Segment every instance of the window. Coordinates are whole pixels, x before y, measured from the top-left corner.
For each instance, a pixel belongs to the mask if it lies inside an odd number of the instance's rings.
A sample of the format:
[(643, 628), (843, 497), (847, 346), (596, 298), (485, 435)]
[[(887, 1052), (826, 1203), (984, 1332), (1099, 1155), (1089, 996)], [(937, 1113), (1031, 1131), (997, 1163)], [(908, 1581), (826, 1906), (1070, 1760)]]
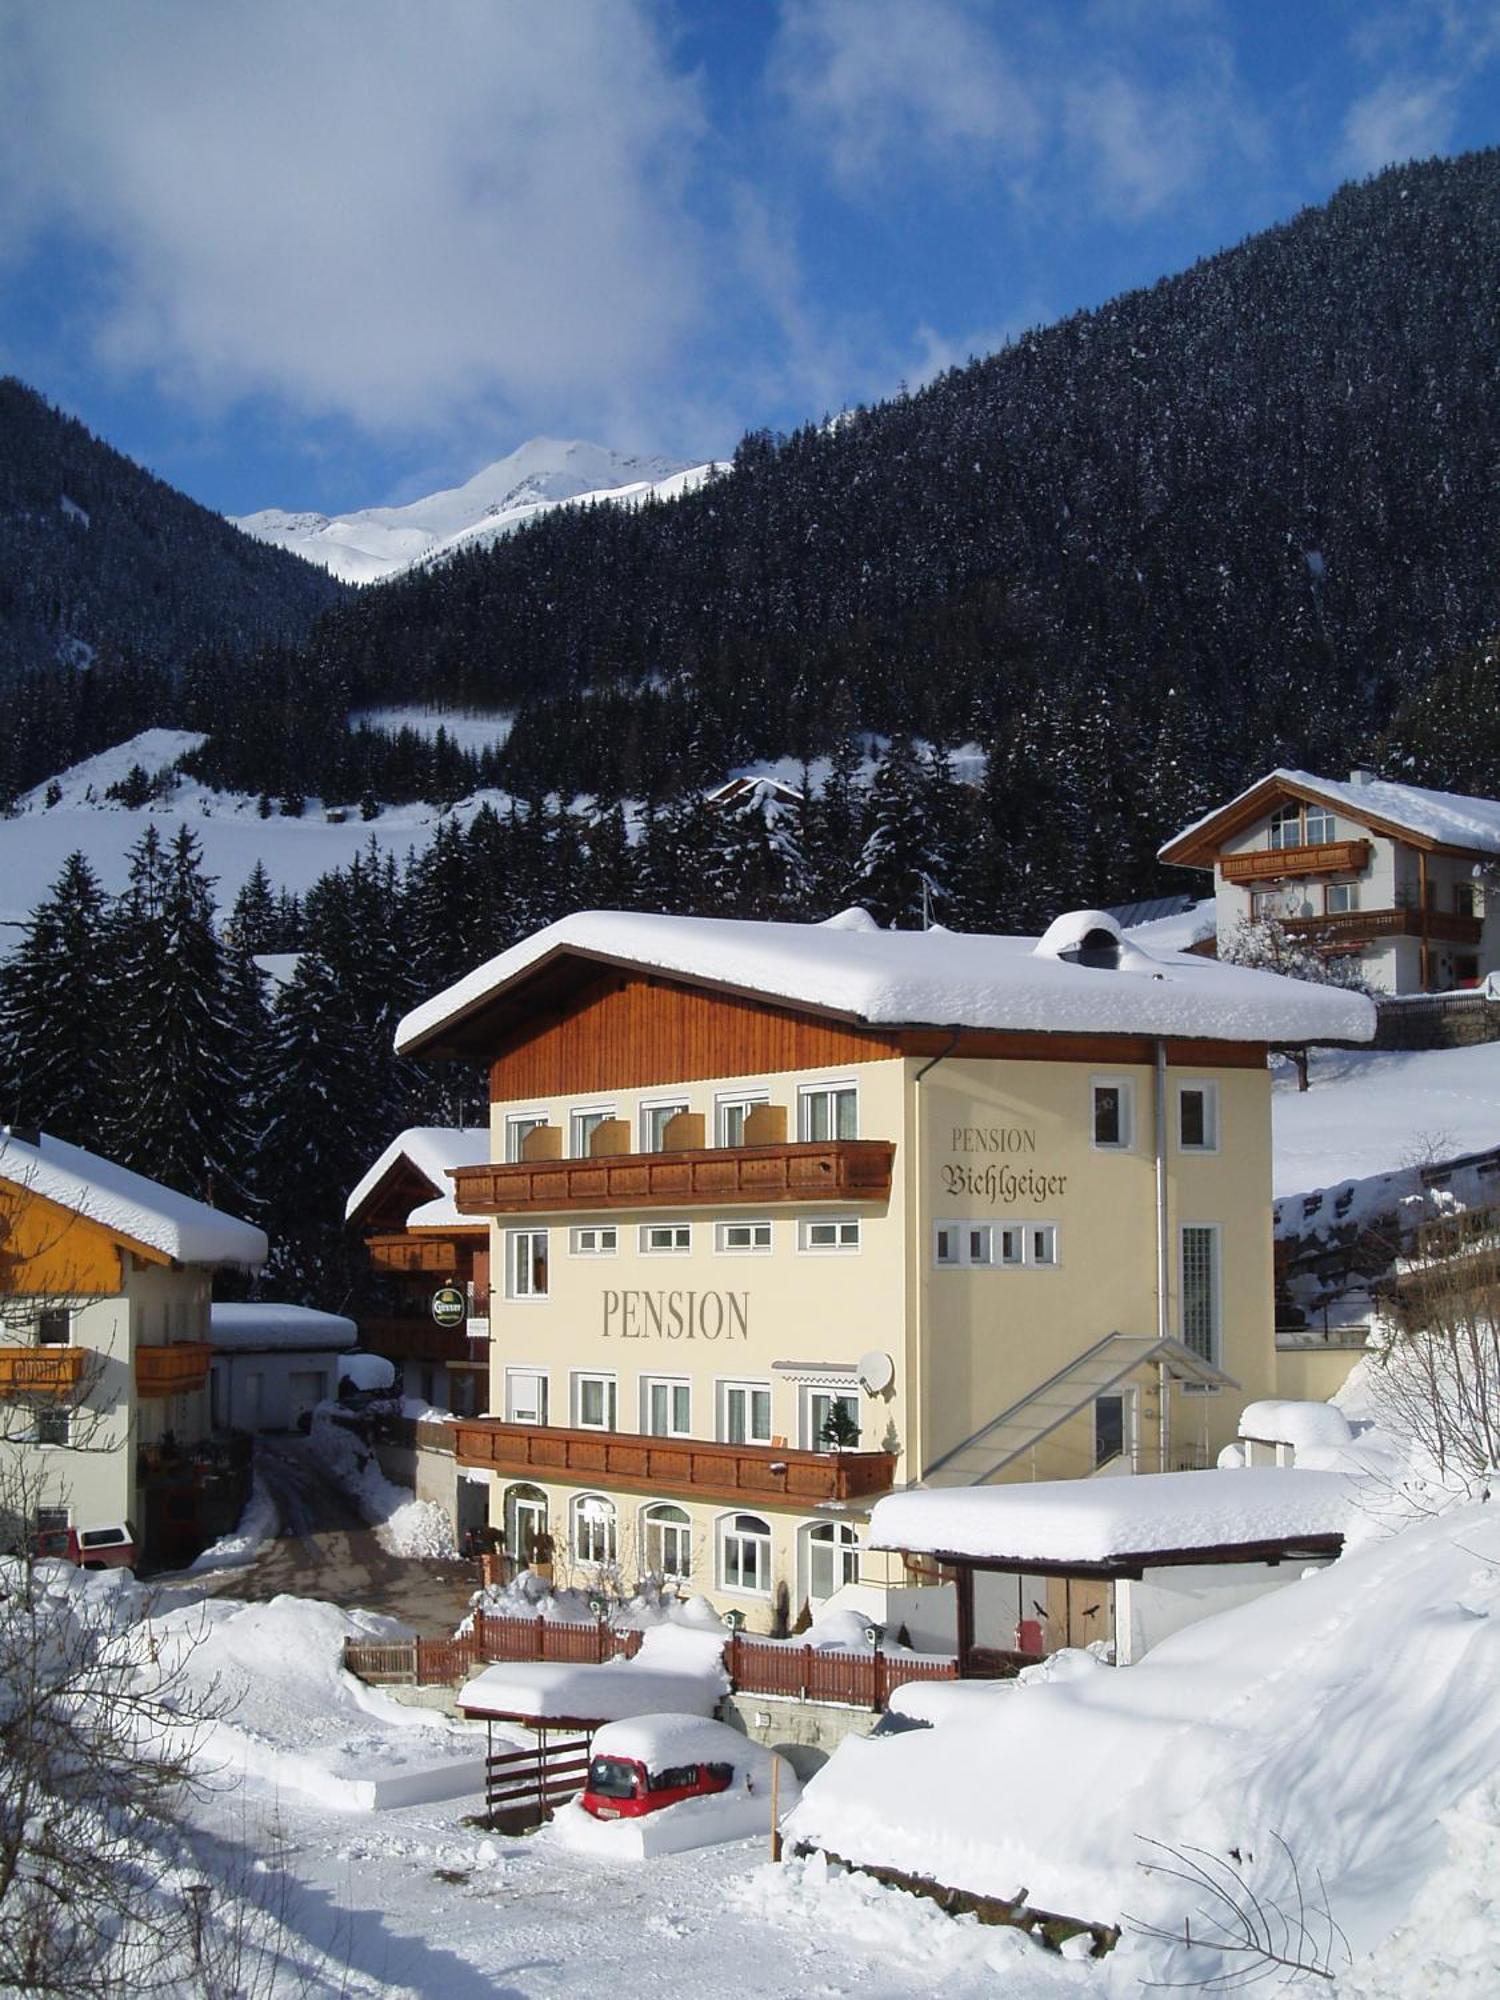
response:
[(1335, 882), (1325, 885), (1325, 913), (1331, 915), (1357, 911), (1359, 907), (1359, 884), (1352, 882), (1343, 883)]
[(1015, 1266), (1023, 1263), (1025, 1244), (1023, 1227), (1018, 1224), (1008, 1224), (1000, 1226), (1000, 1263), (1005, 1266)]
[(837, 1448), (851, 1450), (858, 1449), (860, 1434), (860, 1400), (858, 1391), (829, 1388), (808, 1388), (804, 1393), (804, 1449), (819, 1451)]
[(768, 1253), (772, 1247), (772, 1226), (770, 1221), (718, 1222), (715, 1228), (715, 1248), (722, 1253)]
[(1184, 1225), (1180, 1231), (1181, 1243), (1181, 1337), (1184, 1345), (1205, 1360), (1215, 1361), (1219, 1342), (1218, 1225)]
[(34, 1442), (39, 1445), (66, 1446), (70, 1443), (71, 1429), (70, 1412), (66, 1410), (43, 1409), (35, 1412)]
[(858, 1582), (859, 1550), (857, 1535), (853, 1529), (841, 1523), (828, 1522), (817, 1525), (806, 1532), (807, 1573), (807, 1598), (814, 1603), (824, 1602), (844, 1586)]
[(1024, 1230), (1026, 1263), (1035, 1266), (1050, 1267), (1057, 1265), (1057, 1226), (1052, 1224), (1026, 1224)]
[(857, 1251), (860, 1246), (860, 1221), (854, 1218), (810, 1219), (799, 1222), (799, 1249), (809, 1252), (836, 1252)]
[(65, 1346), (71, 1343), (72, 1312), (66, 1308), (49, 1308), (39, 1311), (36, 1320), (36, 1337), (40, 1346)]
[(504, 1511), (506, 1552), (516, 1562), (526, 1564), (551, 1560), (552, 1547), (547, 1528), (547, 1506), (545, 1496), (539, 1488), (528, 1485), (510, 1487), (505, 1494)]
[(581, 1428), (615, 1430), (617, 1426), (617, 1381), (613, 1374), (574, 1374), (573, 1381), (575, 1426)]
[(573, 1504), (573, 1552), (576, 1562), (605, 1567), (614, 1563), (617, 1556), (616, 1508), (604, 1496), (591, 1494), (578, 1497)]
[(505, 1120), (504, 1143), (504, 1157), (507, 1163), (519, 1162), (523, 1157), (524, 1142), (531, 1132), (546, 1126), (548, 1122), (545, 1114), (538, 1112), (509, 1114)]
[(857, 1091), (854, 1083), (801, 1087), (798, 1099), (798, 1137), (803, 1142), (857, 1138)]
[(1212, 1152), (1218, 1150), (1218, 1091), (1215, 1082), (1183, 1082), (1178, 1088), (1178, 1135), (1180, 1148), (1185, 1151)]
[(526, 1369), (506, 1369), (506, 1422), (544, 1427), (548, 1422), (548, 1376), (545, 1371)]
[(771, 1443), (771, 1396), (769, 1384), (731, 1382), (720, 1384), (720, 1441), (736, 1444), (751, 1443)]
[(648, 1572), (666, 1581), (686, 1582), (691, 1576), (691, 1524), (686, 1510), (669, 1503), (659, 1503), (645, 1508), (644, 1517), (645, 1566)]
[(766, 1093), (722, 1098), (716, 1102), (716, 1143), (720, 1146), (738, 1147), (744, 1144), (744, 1127), (747, 1116), (758, 1105), (768, 1102)]
[(993, 1225), (985, 1223), (943, 1222), (935, 1226), (935, 1262), (939, 1267), (988, 1266), (995, 1262), (995, 1230)]
[(615, 1254), (617, 1247), (617, 1229), (615, 1225), (587, 1225), (574, 1228), (571, 1233), (571, 1248), (573, 1254), (599, 1256)]
[(1453, 909), (1455, 914), (1471, 918), (1477, 914), (1477, 901), (1475, 884), (1471, 881), (1454, 883), (1453, 888)]
[(691, 1225), (687, 1223), (641, 1224), (639, 1230), (639, 1249), (644, 1254), (683, 1254), (691, 1249)]
[(1096, 1077), (1091, 1084), (1092, 1118), (1092, 1142), (1095, 1149), (1128, 1150), (1133, 1146), (1133, 1088), (1130, 1078)]
[(665, 1150), (665, 1138), (666, 1128), (671, 1119), (690, 1108), (686, 1100), (673, 1100), (642, 1105), (640, 1115), (642, 1151), (657, 1152)]
[(1302, 845), (1302, 811), (1300, 805), (1291, 805), (1277, 809), (1270, 818), (1268, 844), (1273, 849), (1293, 848)]
[(575, 1157), (589, 1157), (593, 1134), (603, 1124), (613, 1119), (615, 1115), (613, 1107), (594, 1107), (573, 1111), (570, 1120), (570, 1156)]
[(1094, 1464), (1097, 1469), (1121, 1456), (1125, 1448), (1125, 1399), (1123, 1395), (1115, 1394), (1096, 1397), (1094, 1406), (1095, 1428)]
[(1305, 844), (1316, 845), (1333, 841), (1336, 836), (1335, 816), (1327, 807), (1314, 803), (1308, 803), (1304, 812)]
[(1251, 893), (1251, 920), (1257, 923), (1278, 921), (1287, 914), (1285, 897), (1281, 889), (1253, 889)]
[(770, 1529), (766, 1520), (751, 1514), (737, 1514), (724, 1518), (720, 1530), (720, 1588), (758, 1595), (770, 1595)]
[(507, 1232), (507, 1290), (509, 1298), (517, 1300), (546, 1298), (548, 1292), (548, 1230), (516, 1230)]
[(642, 1429), (645, 1434), (657, 1436), (687, 1436), (691, 1434), (691, 1392), (689, 1381), (669, 1378), (645, 1378), (642, 1382)]

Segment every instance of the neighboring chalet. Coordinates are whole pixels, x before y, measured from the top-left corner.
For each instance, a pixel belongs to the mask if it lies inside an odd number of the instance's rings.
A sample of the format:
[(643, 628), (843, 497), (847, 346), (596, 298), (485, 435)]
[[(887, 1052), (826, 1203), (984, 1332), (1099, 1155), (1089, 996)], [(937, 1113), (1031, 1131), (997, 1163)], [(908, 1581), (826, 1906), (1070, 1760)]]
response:
[[(405, 1395), (462, 1415), (480, 1415), (489, 1408), (490, 1258), (489, 1227), (483, 1218), (460, 1213), (454, 1202), (453, 1171), (489, 1160), (490, 1134), (483, 1128), (407, 1128), (390, 1143), (347, 1197), (345, 1222), (361, 1235), (373, 1269), (383, 1282), (387, 1310), (358, 1316), (361, 1343), (368, 1351), (388, 1357), (401, 1371)], [(451, 1300), (454, 1290), (462, 1295), (462, 1311)]]
[(550, 1559), (560, 1581), (652, 1574), (772, 1630), (858, 1586), (844, 1602), (900, 1617), (912, 1583), (899, 1559), (867, 1548), (864, 1527), (879, 1495), (917, 1483), (950, 1486), (1209, 1465), (1236, 1433), (1241, 1403), (1274, 1393), (1268, 1044), (1370, 1039), (1375, 1011), (1362, 996), (1132, 944), (1106, 915), (1076, 912), (1037, 939), (881, 930), (861, 911), (812, 926), (598, 912), (566, 918), (502, 954), (407, 1016), (397, 1032), (403, 1054), (485, 1061), (493, 1104), (489, 1161), (455, 1171), (457, 1213), (492, 1229), (491, 1418), (453, 1425), (459, 1468), (491, 1475), (490, 1519), (514, 1560)]
[(1354, 958), (1368, 986), (1383, 993), (1437, 992), (1474, 987), (1500, 966), (1500, 802), (1394, 783), (1356, 769), (1345, 782), (1279, 768), (1168, 841), (1158, 854), (1165, 863), (1214, 871), (1219, 948), (1230, 942), (1240, 921), (1274, 921), (1326, 954)]
[(705, 803), (716, 808), (735, 810), (749, 807), (754, 802), (767, 814), (780, 809), (801, 810), (804, 804), (804, 796), (801, 790), (769, 776), (742, 776), (730, 779), (703, 794)]
[(51, 1136), (0, 1131), (0, 1508), (29, 1515), (32, 1529), (50, 1539), (127, 1527), (133, 1546), (149, 1561), (184, 1561), (237, 1521), (249, 1487), (249, 1441), (214, 1432), (210, 1408), (210, 1291), (213, 1272), (223, 1266), (251, 1268), (265, 1262), (268, 1245), (261, 1230)]

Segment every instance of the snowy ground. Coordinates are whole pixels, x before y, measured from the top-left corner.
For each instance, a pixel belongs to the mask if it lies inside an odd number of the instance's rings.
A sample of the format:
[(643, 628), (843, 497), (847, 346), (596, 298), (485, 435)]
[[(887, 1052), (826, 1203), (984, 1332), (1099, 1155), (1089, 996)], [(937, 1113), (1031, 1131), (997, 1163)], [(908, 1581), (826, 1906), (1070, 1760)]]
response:
[(1459, 1049), (1407, 1052), (1321, 1050), (1312, 1057), (1310, 1091), (1299, 1094), (1290, 1065), (1277, 1065), (1273, 1095), (1274, 1195), (1300, 1193), (1500, 1145), (1500, 1042)]

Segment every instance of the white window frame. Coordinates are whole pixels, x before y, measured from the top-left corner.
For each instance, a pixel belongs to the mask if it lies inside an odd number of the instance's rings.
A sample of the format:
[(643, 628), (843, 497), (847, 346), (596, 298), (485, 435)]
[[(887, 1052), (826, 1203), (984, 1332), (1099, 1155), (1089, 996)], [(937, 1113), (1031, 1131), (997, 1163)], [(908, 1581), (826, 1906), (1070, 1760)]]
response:
[[(504, 1118), (503, 1156), (506, 1163), (519, 1163), (522, 1157), (521, 1147), (531, 1130), (548, 1126), (550, 1122), (547, 1112), (541, 1109), (509, 1111)], [(523, 1133), (520, 1129), (523, 1125), (527, 1128)]]
[(1331, 915), (1357, 913), (1360, 907), (1358, 881), (1326, 882), (1324, 890), (1324, 914)]
[[(847, 1077), (799, 1085), (797, 1097), (797, 1135), (799, 1143), (828, 1143), (837, 1138), (858, 1138), (860, 1129), (858, 1079)], [(851, 1094), (853, 1102), (853, 1130), (848, 1133), (831, 1132), (826, 1140), (814, 1140), (809, 1131), (811, 1106), (819, 1099), (830, 1099), (842, 1093)], [(836, 1125), (836, 1117), (829, 1121)]]
[[(715, 1535), (720, 1590), (729, 1594), (769, 1600), (772, 1593), (773, 1532), (770, 1521), (745, 1509), (720, 1516)], [(731, 1582), (727, 1548), (731, 1540), (753, 1543), (757, 1551), (755, 1566), (757, 1582), (748, 1584), (744, 1581), (745, 1567), (742, 1559), (737, 1562), (738, 1578)], [(760, 1524), (756, 1530), (740, 1530), (738, 1523), (751, 1520)]]
[[(753, 1445), (768, 1445), (772, 1442), (774, 1419), (772, 1385), (769, 1380), (737, 1377), (718, 1379), (715, 1390), (715, 1412), (717, 1441), (725, 1443), (741, 1443)], [(743, 1396), (745, 1408), (745, 1436), (741, 1439), (732, 1438), (730, 1416), (731, 1399)], [(755, 1398), (761, 1395), (765, 1398), (766, 1423), (764, 1435), (756, 1435), (753, 1429)]]
[[(1303, 809), (1300, 801), (1276, 807), (1270, 815), (1267, 831), (1267, 846), (1274, 851), (1282, 851), (1304, 845), (1303, 834)], [(1289, 839), (1285, 838), (1285, 829), (1295, 820), (1295, 838)]]
[[(686, 1509), (675, 1502), (650, 1502), (640, 1510), (640, 1531), (644, 1565), (649, 1574), (659, 1575), (664, 1582), (686, 1583), (693, 1575), (693, 1521)], [(669, 1535), (677, 1545), (682, 1567), (669, 1566), (666, 1557), (666, 1539)], [(662, 1561), (655, 1563), (651, 1560), (653, 1531), (661, 1538), (658, 1548)], [(660, 1518), (667, 1509), (681, 1519)]]
[[(75, 1311), (67, 1306), (44, 1305), (38, 1307), (33, 1317), (33, 1329), (35, 1344), (40, 1348), (52, 1349), (73, 1346), (74, 1342), (75, 1322)], [(61, 1339), (48, 1339), (43, 1336), (44, 1321), (61, 1319), (64, 1331)]]
[(652, 1142), (652, 1122), (660, 1113), (668, 1114), (662, 1121), (664, 1127), (671, 1117), (691, 1110), (690, 1100), (675, 1095), (642, 1100), (638, 1109), (639, 1151), (649, 1154), (666, 1149)]
[[(603, 1433), (618, 1431), (618, 1375), (611, 1371), (588, 1369), (572, 1370), (571, 1380), (572, 1428), (593, 1430)], [(601, 1385), (604, 1391), (605, 1421), (596, 1423), (586, 1419), (583, 1413), (583, 1400), (585, 1388), (594, 1385)]]
[(1303, 844), (1308, 846), (1325, 845), (1337, 840), (1337, 819), (1333, 809), (1321, 803), (1309, 801), (1304, 803), (1302, 814)]
[[(798, 1533), (802, 1546), (803, 1596), (811, 1606), (826, 1603), (844, 1587), (858, 1584), (860, 1559), (862, 1552), (857, 1530), (847, 1521), (828, 1520), (806, 1524)], [(832, 1589), (821, 1595), (814, 1587), (814, 1554), (825, 1548), (829, 1550)]]
[[(715, 1222), (714, 1248), (717, 1255), (770, 1255), (773, 1249), (773, 1226), (769, 1218), (727, 1218)], [(734, 1244), (728, 1239), (734, 1231), (751, 1231), (752, 1241)], [(764, 1232), (764, 1239), (755, 1241)]]
[[(1218, 1082), (1213, 1079), (1186, 1077), (1177, 1081), (1174, 1094), (1176, 1110), (1175, 1133), (1177, 1148), (1180, 1152), (1196, 1155), (1217, 1154), (1220, 1150), (1220, 1099)], [(1202, 1092), (1204, 1101), (1205, 1141), (1202, 1145), (1186, 1143), (1183, 1137), (1183, 1098), (1187, 1092)]]
[[(638, 1250), (642, 1256), (680, 1256), (689, 1254), (692, 1247), (692, 1226), (691, 1222), (674, 1221), (670, 1222), (644, 1222), (638, 1225)], [(672, 1232), (674, 1240), (666, 1244), (653, 1244), (650, 1239), (652, 1232)], [(682, 1235), (685, 1240), (677, 1241), (677, 1235)]]
[[(798, 1253), (817, 1256), (858, 1254), (862, 1246), (862, 1230), (860, 1218), (847, 1216), (815, 1216), (800, 1219), (798, 1225)], [(832, 1228), (839, 1233), (832, 1243), (818, 1243), (813, 1240), (814, 1231)]]
[[(662, 1375), (642, 1375), (640, 1379), (640, 1429), (642, 1435), (673, 1438), (692, 1436), (692, 1385), (689, 1377)], [(665, 1390), (668, 1420), (666, 1429), (657, 1429), (652, 1422), (652, 1393)], [(686, 1410), (679, 1425), (678, 1420), (678, 1400), (680, 1396), (686, 1397)]]
[[(570, 1255), (582, 1257), (614, 1256), (618, 1251), (618, 1224), (588, 1224), (573, 1226), (570, 1231)], [(611, 1239), (607, 1242), (587, 1240), (606, 1237)]]
[(987, 1221), (961, 1220), (941, 1220), (934, 1225), (933, 1258), (935, 1267), (943, 1269), (970, 1268), (992, 1268), (1000, 1261), (996, 1253), (997, 1224)]
[[(1178, 1286), (1178, 1337), (1189, 1350), (1215, 1365), (1219, 1364), (1223, 1333), (1223, 1283), (1222, 1224), (1208, 1222), (1179, 1223), (1177, 1268)], [(1210, 1315), (1209, 1350), (1206, 1356), (1188, 1335), (1187, 1245), (1189, 1233), (1206, 1235), (1210, 1245), (1210, 1294), (1208, 1302)]]
[(586, 1119), (594, 1119), (596, 1124), (610, 1121), (616, 1118), (617, 1112), (613, 1105), (590, 1104), (572, 1108), (569, 1113), (568, 1134), (569, 1158), (590, 1158), (588, 1141), (592, 1134), (592, 1126), (587, 1134), (580, 1134), (580, 1123)]
[[(1126, 1153), (1134, 1151), (1136, 1126), (1135, 1109), (1135, 1080), (1125, 1075), (1097, 1074), (1090, 1078), (1089, 1119), (1090, 1144), (1093, 1150)], [(1120, 1137), (1115, 1140), (1100, 1139), (1097, 1134), (1098, 1118), (1097, 1094), (1103, 1090), (1119, 1091)]]
[[(618, 1561), (619, 1535), (619, 1518), (617, 1505), (608, 1495), (596, 1492), (576, 1494), (569, 1508), (572, 1552), (575, 1562), (591, 1568), (609, 1568)], [(605, 1554), (597, 1553), (592, 1546), (586, 1549), (583, 1545), (584, 1522), (604, 1527)]]
[[(551, 1255), (548, 1228), (528, 1228), (508, 1229), (505, 1233), (505, 1283), (507, 1300), (519, 1304), (543, 1303), (550, 1295), (550, 1277)], [(545, 1281), (540, 1290), (534, 1286), (534, 1253), (522, 1247), (538, 1237), (542, 1240)], [(523, 1267), (525, 1272), (524, 1284), (522, 1280)]]
[[(862, 1413), (860, 1391), (857, 1383), (805, 1383), (799, 1393), (799, 1417), (803, 1450), (821, 1452), (836, 1449), (819, 1437), (820, 1426), (815, 1405), (820, 1401), (852, 1403), (856, 1422), (860, 1430), (860, 1440), (845, 1449), (855, 1451), (862, 1449), (865, 1425)], [(823, 1422), (828, 1417), (824, 1411)]]
[[(550, 1374), (547, 1368), (517, 1365), (506, 1365), (504, 1373), (505, 1421), (545, 1426), (550, 1422)], [(540, 1386), (540, 1417), (535, 1419), (517, 1414), (516, 1407), (516, 1383), (522, 1379), (538, 1382)]]
[[(1038, 1219), (1029, 1219), (1022, 1224), (1025, 1234), (1023, 1263), (1027, 1268), (1053, 1270), (1060, 1266), (1060, 1231), (1057, 1222)], [(1048, 1254), (1038, 1255), (1037, 1236), (1045, 1236)]]
[(714, 1144), (719, 1147), (744, 1144), (743, 1139), (732, 1141), (725, 1136), (726, 1114), (739, 1111), (747, 1115), (751, 1109), (770, 1103), (769, 1090), (721, 1093), (715, 1098), (714, 1113)]

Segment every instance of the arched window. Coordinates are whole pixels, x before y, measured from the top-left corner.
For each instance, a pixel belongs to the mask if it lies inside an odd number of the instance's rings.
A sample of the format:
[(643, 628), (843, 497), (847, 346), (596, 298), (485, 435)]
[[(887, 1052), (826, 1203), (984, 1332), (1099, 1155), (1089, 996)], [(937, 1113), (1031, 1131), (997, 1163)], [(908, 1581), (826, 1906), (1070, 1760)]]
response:
[(734, 1514), (723, 1517), (720, 1523), (720, 1586), (727, 1590), (769, 1596), (771, 1589), (771, 1533), (769, 1525), (763, 1518), (752, 1514)]
[(515, 1485), (507, 1489), (504, 1502), (505, 1540), (506, 1551), (516, 1563), (528, 1564), (538, 1560), (551, 1560), (551, 1545), (547, 1533), (547, 1506), (545, 1494), (538, 1488), (530, 1485)]
[(647, 1572), (666, 1581), (686, 1582), (691, 1576), (691, 1522), (686, 1510), (669, 1503), (659, 1503), (646, 1507), (643, 1512), (644, 1566)]
[(842, 1523), (826, 1522), (805, 1530), (807, 1597), (814, 1604), (826, 1601), (845, 1585), (858, 1582), (859, 1547), (855, 1530)]
[(573, 1502), (573, 1554), (579, 1564), (608, 1565), (615, 1563), (617, 1551), (616, 1510), (612, 1502), (601, 1495), (582, 1495)]

